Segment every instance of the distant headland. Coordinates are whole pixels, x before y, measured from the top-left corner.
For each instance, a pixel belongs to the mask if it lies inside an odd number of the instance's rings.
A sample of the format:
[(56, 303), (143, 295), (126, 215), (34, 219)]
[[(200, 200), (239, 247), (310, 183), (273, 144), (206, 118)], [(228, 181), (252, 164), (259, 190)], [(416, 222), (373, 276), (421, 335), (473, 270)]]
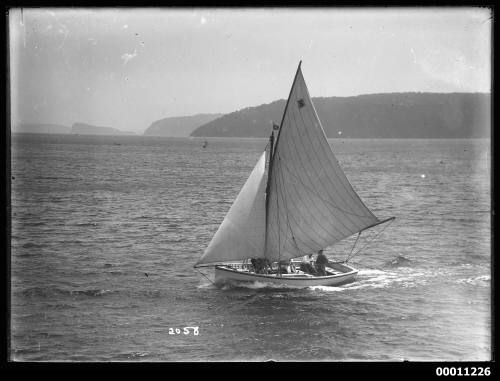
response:
[(75, 123), (72, 125), (71, 132), (72, 134), (89, 135), (137, 135), (133, 132), (122, 131), (115, 128), (109, 127), (96, 126), (88, 124), (82, 123)]
[(62, 125), (54, 124), (21, 123), (15, 126), (13, 126), (11, 131), (15, 133), (31, 133), (54, 134), (66, 134), (89, 135), (137, 135), (133, 132), (125, 131), (110, 127), (106, 127), (96, 126), (84, 123), (74, 123), (71, 127)]
[(144, 135), (157, 136), (180, 137), (189, 136), (194, 130), (203, 125), (221, 117), (224, 114), (198, 114), (192, 116), (170, 117), (159, 120), (154, 122), (145, 130)]
[[(388, 93), (343, 97), (323, 97), (313, 98), (314, 105), (321, 121), (327, 137), (358, 138), (489, 138), (491, 131), (491, 95), (487, 93)], [(198, 114), (190, 116), (170, 117), (155, 121), (146, 128), (143, 135), (148, 136), (179, 137), (269, 137), (273, 122), (279, 124), (286, 104), (286, 100), (278, 100), (271, 103), (243, 109), (226, 114)], [(23, 123), (12, 127), (12, 132), (93, 135), (140, 135), (136, 133), (124, 131), (111, 127), (104, 127), (78, 122), (70, 127), (56, 124)]]
[[(391, 93), (342, 97), (313, 98), (315, 108), (325, 130), (327, 137), (358, 138), (486, 138), (490, 137), (491, 111), (491, 95), (484, 93)], [(279, 124), (286, 104), (286, 100), (279, 100), (271, 103), (244, 109), (225, 115), (206, 124), (193, 131), (191, 136), (208, 137), (269, 137), (273, 122)]]

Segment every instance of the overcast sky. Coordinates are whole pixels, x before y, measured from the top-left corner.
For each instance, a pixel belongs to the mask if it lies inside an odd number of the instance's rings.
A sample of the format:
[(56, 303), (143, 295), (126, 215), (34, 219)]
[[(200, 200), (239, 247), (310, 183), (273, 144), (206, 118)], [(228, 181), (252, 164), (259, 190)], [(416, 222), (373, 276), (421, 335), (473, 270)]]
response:
[(491, 83), (491, 11), (483, 8), (322, 8), (208, 9), (196, 8), (174, 9), (99, 9), (12, 9), (9, 14), (11, 89), (13, 123), (52, 123), (70, 126), (76, 121), (142, 133), (153, 121), (166, 117), (210, 113), (225, 113), (287, 97), (298, 63), (302, 60), (302, 70), (312, 96), (345, 96), (375, 93), (418, 91), (424, 92), (489, 92)]

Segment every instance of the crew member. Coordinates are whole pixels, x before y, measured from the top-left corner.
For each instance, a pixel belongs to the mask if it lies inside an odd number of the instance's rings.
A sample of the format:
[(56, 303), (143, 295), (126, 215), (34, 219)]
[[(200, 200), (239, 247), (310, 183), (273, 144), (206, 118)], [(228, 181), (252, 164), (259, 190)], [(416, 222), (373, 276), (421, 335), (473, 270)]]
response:
[(311, 274), (315, 276), (316, 272), (314, 268), (311, 264), (312, 258), (312, 252), (311, 254), (304, 256), (300, 265), (299, 269), (305, 273)]
[(319, 276), (327, 276), (325, 268), (328, 263), (328, 258), (324, 255), (323, 250), (319, 250), (318, 253), (315, 264), (316, 270)]

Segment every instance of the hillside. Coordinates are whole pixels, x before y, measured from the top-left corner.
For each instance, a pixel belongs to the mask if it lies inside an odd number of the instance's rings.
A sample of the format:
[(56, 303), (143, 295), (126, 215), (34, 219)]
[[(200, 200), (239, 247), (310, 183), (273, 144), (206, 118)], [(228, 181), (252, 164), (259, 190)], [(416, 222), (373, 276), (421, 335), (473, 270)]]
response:
[(157, 136), (180, 137), (188, 137), (196, 128), (222, 116), (224, 114), (198, 114), (193, 116), (173, 117), (165, 118), (154, 122), (145, 130), (144, 135)]
[(115, 128), (109, 127), (105, 127), (95, 126), (83, 123), (74, 123), (71, 130), (71, 134), (90, 135), (134, 135), (134, 132), (128, 132), (119, 130)]
[[(491, 99), (490, 94), (477, 93), (391, 93), (389, 94), (375, 94), (347, 97), (313, 98), (314, 105), (328, 137), (338, 137), (340, 130), (342, 138), (485, 138), (490, 136), (490, 121)], [(243, 109), (223, 116), (205, 124), (194, 130), (191, 136), (216, 137), (268, 137), (271, 130), (271, 120), (280, 123), (286, 100), (280, 100), (264, 105)]]

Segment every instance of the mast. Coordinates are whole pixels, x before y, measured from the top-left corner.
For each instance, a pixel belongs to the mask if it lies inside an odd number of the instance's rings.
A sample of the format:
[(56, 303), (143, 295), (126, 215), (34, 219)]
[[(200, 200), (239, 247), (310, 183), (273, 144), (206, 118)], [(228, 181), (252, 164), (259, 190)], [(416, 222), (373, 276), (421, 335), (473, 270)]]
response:
[(267, 148), (263, 153), (203, 255), (194, 267), (250, 258), (267, 258), (271, 263), (278, 261), (278, 276), (282, 276), (279, 264), (281, 258), (288, 260), (332, 245), (354, 234), (393, 219), (379, 220), (363, 202), (348, 180), (332, 150), (313, 104), (302, 74), (300, 60), (279, 126), (274, 124), (269, 139), (269, 158), (266, 158)]
[(270, 141), (269, 146), (270, 144), (269, 157), (269, 165), (271, 164), (272, 158), (274, 151), (274, 129), (271, 133), (270, 137)]
[(265, 257), (272, 261), (295, 258), (332, 245), (360, 231), (381, 222), (361, 200), (344, 173), (329, 144), (304, 80), (299, 63), (285, 109), (271, 159), (271, 172), (269, 176), (266, 209), (266, 238)]
[[(276, 139), (276, 145), (275, 143), (274, 152), (277, 149), (281, 132), (285, 117), (290, 101), (291, 97), (298, 75), (300, 71), (302, 61), (299, 61), (299, 64), (291, 87), (287, 101), (283, 114), (279, 129), (277, 138)], [(273, 162), (274, 160), (274, 154), (273, 156)]]
[[(269, 138), (269, 151), (268, 170), (268, 174), (266, 182), (266, 219), (267, 217), (267, 206), (269, 197), (268, 197), (270, 189), (270, 183), (272, 171), (272, 160), (274, 152), (274, 141), (275, 143), (274, 135), (274, 131), (276, 126), (279, 130), (279, 126), (275, 125), (273, 120), (272, 122), (272, 126), (273, 125), (270, 137)], [(266, 220), (266, 227), (267, 225), (267, 218)]]
[[(267, 232), (268, 209), (270, 187), (270, 183), (272, 168), (273, 144), (274, 146), (274, 131), (272, 131), (269, 140), (269, 152), (268, 171), (268, 175), (266, 181), (266, 188), (265, 193), (266, 191), (265, 204), (265, 226), (264, 249), (264, 255), (265, 253), (265, 249), (267, 242), (268, 235)], [(274, 121), (273, 123), (273, 130), (274, 128)]]
[[(274, 165), (275, 159), (275, 153), (278, 146), (279, 141), (285, 117), (290, 101), (292, 93), (300, 71), (302, 61), (300, 60), (298, 65), (290, 91), (287, 100), (278, 131), (277, 136), (274, 144), (274, 131), (272, 132), (271, 137), (271, 146), (271, 153), (269, 161), (268, 177), (267, 181), (266, 192), (266, 216), (265, 239), (265, 244), (264, 249), (266, 252), (269, 231), (268, 227), (269, 207), (270, 194), (272, 177), (272, 170)], [(280, 274), (280, 267), (279, 263), (280, 259), (280, 252), (278, 252), (278, 274)], [(277, 209), (278, 207), (278, 197), (277, 200)], [(273, 131), (274, 129), (274, 122), (273, 124)]]

